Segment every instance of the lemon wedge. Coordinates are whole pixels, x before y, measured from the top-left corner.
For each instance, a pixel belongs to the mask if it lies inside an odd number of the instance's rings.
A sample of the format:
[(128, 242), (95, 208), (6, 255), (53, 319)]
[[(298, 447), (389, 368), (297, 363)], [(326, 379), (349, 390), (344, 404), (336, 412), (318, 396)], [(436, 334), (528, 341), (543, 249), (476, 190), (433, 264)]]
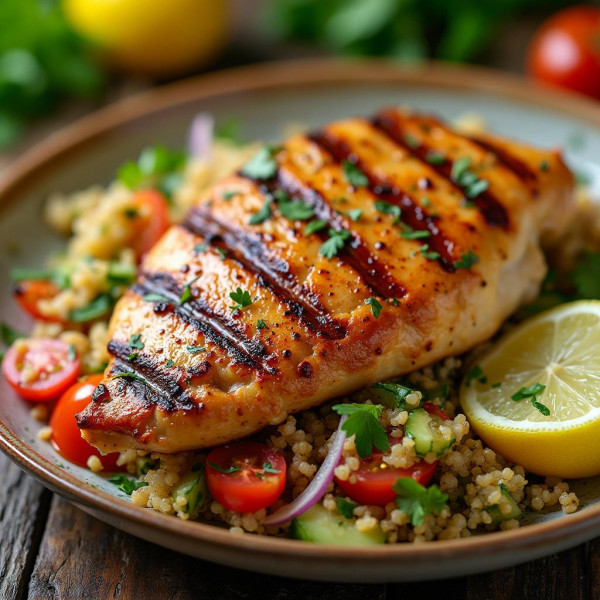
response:
[(495, 344), (490, 351), (479, 359), (465, 377), (460, 390), (461, 405), (474, 430), (492, 449), (536, 474), (572, 478), (600, 475), (600, 301), (579, 301), (560, 306), (523, 322)]

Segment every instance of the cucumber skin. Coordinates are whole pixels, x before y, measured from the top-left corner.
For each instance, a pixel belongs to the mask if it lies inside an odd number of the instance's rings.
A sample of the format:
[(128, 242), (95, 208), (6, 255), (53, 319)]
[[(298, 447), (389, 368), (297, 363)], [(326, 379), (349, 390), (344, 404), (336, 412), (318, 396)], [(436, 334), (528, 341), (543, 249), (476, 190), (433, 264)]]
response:
[[(418, 408), (409, 413), (408, 419), (405, 425), (405, 434), (415, 441), (415, 452), (417, 456), (424, 457), (433, 452), (438, 457), (443, 456), (446, 452), (451, 447), (455, 440), (454, 438), (442, 444), (438, 441), (434, 439), (435, 433), (429, 427), (429, 423), (435, 418), (424, 409)], [(434, 449), (437, 441), (438, 447)]]
[(342, 516), (331, 513), (319, 503), (292, 521), (291, 536), (295, 539), (313, 543), (344, 546), (365, 546), (380, 545), (385, 543), (385, 535), (379, 527), (372, 532), (366, 533), (361, 532), (355, 527), (354, 522)]
[(500, 489), (503, 496), (510, 502), (512, 509), (509, 513), (505, 514), (502, 513), (497, 505), (486, 507), (485, 510), (489, 513), (492, 518), (493, 523), (497, 524), (508, 520), (520, 518), (521, 510), (516, 502), (512, 497), (504, 484), (500, 483)]

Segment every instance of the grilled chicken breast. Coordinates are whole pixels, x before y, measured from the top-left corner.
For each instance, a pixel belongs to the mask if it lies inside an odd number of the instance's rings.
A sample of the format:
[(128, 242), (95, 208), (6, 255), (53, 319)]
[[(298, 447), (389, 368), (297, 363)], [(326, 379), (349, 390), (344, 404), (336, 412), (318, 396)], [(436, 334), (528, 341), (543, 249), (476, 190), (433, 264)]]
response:
[(110, 325), (112, 359), (90, 405), (77, 419), (85, 439), (105, 452), (135, 448), (167, 453), (208, 447), (246, 436), (297, 412), (378, 381), (405, 373), (466, 350), (490, 337), (520, 304), (535, 297), (546, 271), (540, 244), (558, 237), (570, 219), (574, 181), (557, 152), (547, 152), (486, 135), (475, 139), (458, 134), (434, 118), (387, 109), (370, 120), (356, 118), (330, 124), (315, 134), (293, 136), (279, 149), (266, 150), (241, 172), (224, 179), (199, 199), (182, 223), (173, 226), (143, 260), (136, 285), (118, 302)]

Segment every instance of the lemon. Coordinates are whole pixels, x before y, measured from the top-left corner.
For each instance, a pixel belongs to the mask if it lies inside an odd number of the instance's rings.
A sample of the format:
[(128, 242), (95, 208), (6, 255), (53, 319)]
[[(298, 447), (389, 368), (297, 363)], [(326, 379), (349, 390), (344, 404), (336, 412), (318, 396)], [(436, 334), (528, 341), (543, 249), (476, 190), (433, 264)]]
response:
[(225, 0), (63, 0), (62, 4), (66, 16), (72, 27), (80, 34), (96, 44), (117, 67), (129, 71), (158, 76), (171, 76), (184, 73), (208, 63), (227, 41), (228, 13)]
[(492, 449), (536, 474), (569, 478), (585, 477), (600, 474), (600, 301), (580, 301), (560, 306), (523, 322), (505, 336), (470, 370), (462, 384), (460, 394), (462, 407), (474, 430)]

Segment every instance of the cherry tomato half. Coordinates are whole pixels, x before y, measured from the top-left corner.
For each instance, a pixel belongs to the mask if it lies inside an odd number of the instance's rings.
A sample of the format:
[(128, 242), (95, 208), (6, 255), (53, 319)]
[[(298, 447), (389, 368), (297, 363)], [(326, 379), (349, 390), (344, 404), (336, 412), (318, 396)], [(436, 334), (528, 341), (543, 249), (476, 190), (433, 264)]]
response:
[(151, 249), (167, 229), (169, 225), (169, 218), (167, 202), (163, 195), (154, 190), (141, 190), (136, 192), (133, 198), (133, 204), (135, 212), (132, 218), (134, 223), (136, 232), (132, 246), (138, 259)]
[(427, 411), (428, 413), (438, 417), (445, 421), (449, 419), (448, 415), (440, 408), (434, 404), (430, 402), (423, 403), (423, 409)]
[(38, 279), (30, 279), (19, 282), (14, 289), (14, 294), (15, 298), (21, 307), (31, 316), (35, 319), (47, 321), (60, 321), (60, 319), (45, 316), (40, 311), (38, 305), (39, 301), (53, 298), (59, 293), (59, 289), (57, 285), (51, 281)]
[(48, 402), (56, 399), (78, 378), (80, 367), (80, 360), (76, 355), (72, 356), (72, 351), (68, 345), (60, 340), (41, 339), (22, 339), (15, 342), (6, 353), (2, 363), (2, 371), (7, 381), (20, 396), (26, 399), (38, 402)]
[(254, 512), (271, 505), (279, 498), (285, 488), (286, 476), (286, 463), (282, 456), (264, 444), (253, 442), (240, 442), (216, 448), (208, 454), (206, 466), (206, 479), (211, 495), (223, 506), (231, 510), (242, 513)]
[(527, 68), (530, 75), (535, 78), (551, 84), (567, 88), (600, 99), (600, 9), (592, 6), (574, 6), (561, 11), (552, 16), (540, 27), (530, 44), (527, 57)]
[(92, 455), (99, 457), (103, 465), (105, 471), (115, 471), (120, 469), (115, 465), (120, 453), (113, 453), (103, 456), (100, 452), (81, 437), (80, 431), (77, 425), (75, 415), (83, 410), (90, 403), (93, 392), (104, 376), (99, 374), (90, 376), (74, 384), (66, 390), (60, 398), (51, 416), (50, 425), (52, 429), (52, 443), (55, 449), (68, 460), (82, 466), (86, 466), (88, 458)]

